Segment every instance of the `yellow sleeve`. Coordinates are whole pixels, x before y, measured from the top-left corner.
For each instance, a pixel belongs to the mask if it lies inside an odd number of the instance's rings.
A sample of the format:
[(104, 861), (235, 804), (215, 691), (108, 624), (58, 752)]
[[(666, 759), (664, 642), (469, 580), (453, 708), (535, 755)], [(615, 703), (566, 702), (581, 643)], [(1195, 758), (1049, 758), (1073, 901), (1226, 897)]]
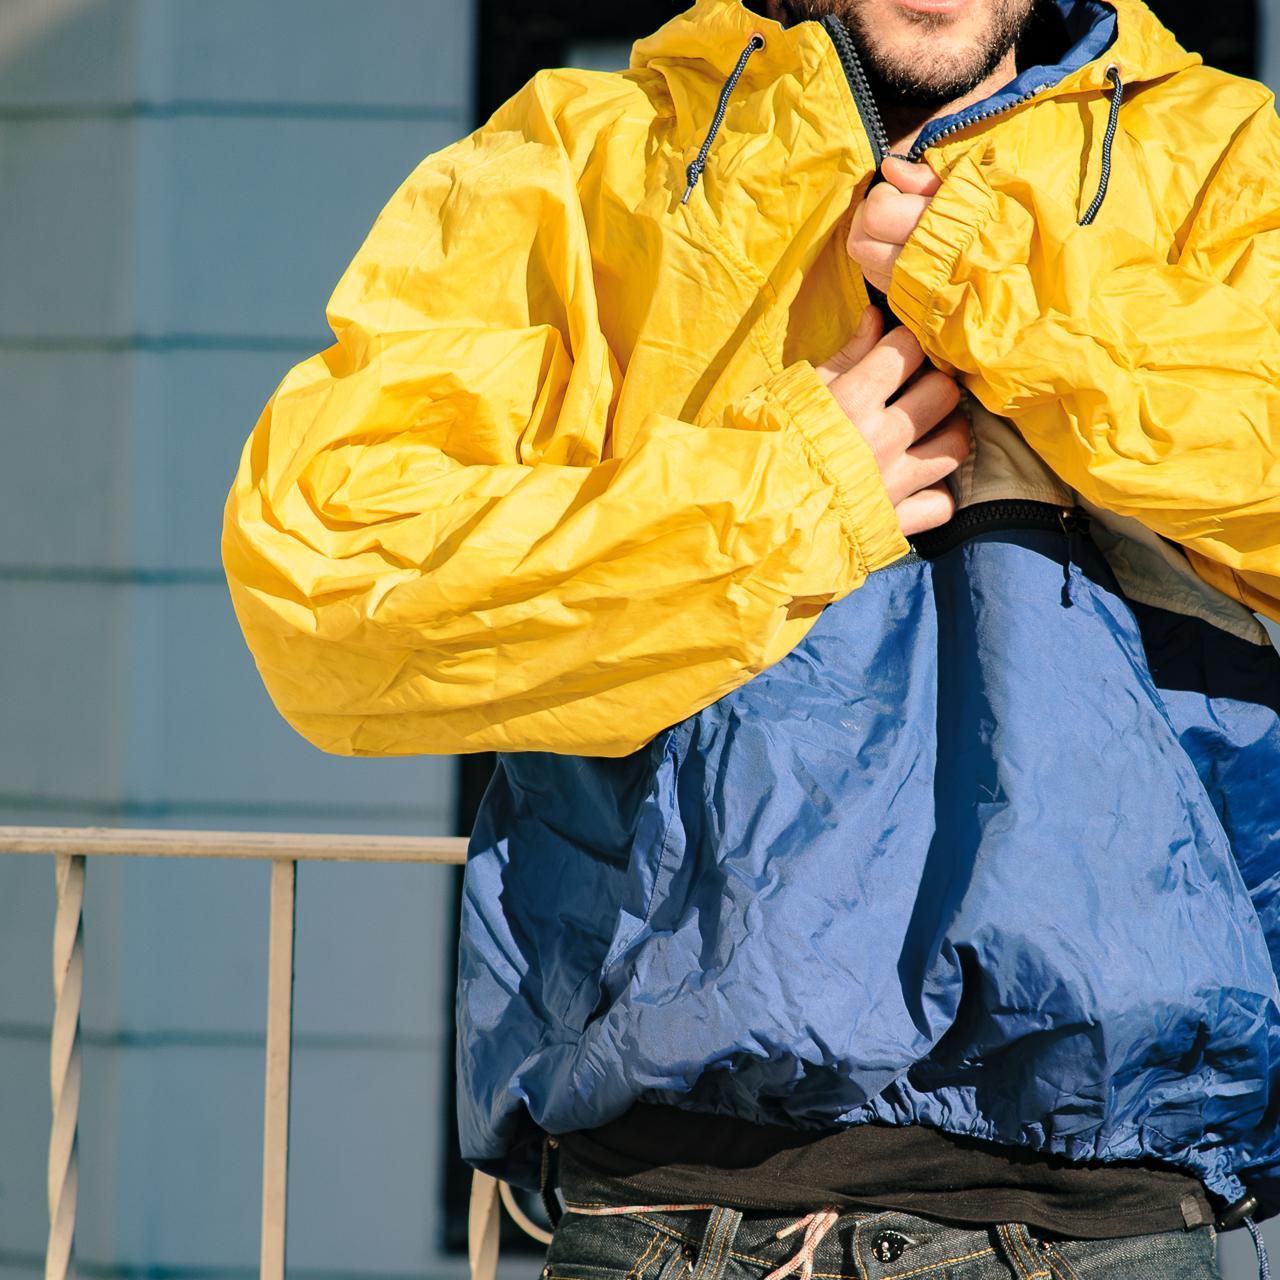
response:
[(1280, 621), (1280, 126), (1269, 98), (1253, 117), (1236, 127), (1232, 143), (1213, 170), (1181, 248), (1171, 260), (1124, 230), (1124, 194), (1109, 195), (1098, 222), (1078, 227), (1074, 211), (1049, 199), (1032, 180), (994, 167), (987, 154), (970, 153), (948, 174), (894, 268), (889, 301), (937, 363), (954, 370), (989, 410), (1012, 419), (1028, 442), (1066, 482), (1096, 504), (1136, 519), (1182, 547), (1198, 574), (1256, 611)]
[(288, 372), (248, 438), (225, 509), (221, 552), (236, 614), (270, 696), (285, 720), (319, 749), (352, 756), (524, 749), (621, 756), (747, 680), (798, 644), (824, 605), (856, 588), (869, 572), (909, 551), (870, 450), (807, 362), (781, 369), (703, 426), (653, 413), (620, 456), (610, 450), (610, 407), (622, 373), (602, 333), (575, 162), (558, 130), (555, 73), (541, 73), (475, 133), (425, 160), (391, 199), (338, 285), (328, 308), (335, 344)]

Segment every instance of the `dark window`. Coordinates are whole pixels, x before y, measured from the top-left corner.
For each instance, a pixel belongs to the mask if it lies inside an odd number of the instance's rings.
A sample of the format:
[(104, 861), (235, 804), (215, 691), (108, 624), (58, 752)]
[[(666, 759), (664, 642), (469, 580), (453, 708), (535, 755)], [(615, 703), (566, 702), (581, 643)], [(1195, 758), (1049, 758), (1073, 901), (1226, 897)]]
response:
[(626, 4), (582, 5), (579, 0), (479, 0), (477, 91), (477, 121), (482, 121), (541, 69), (571, 64), (574, 47), (595, 44), (628, 46), (690, 6), (673, 0), (627, 0)]
[(1206, 63), (1232, 73), (1252, 78), (1259, 75), (1259, 16), (1257, 0), (1217, 0), (1212, 4), (1205, 4), (1203, 0), (1148, 0), (1150, 7), (1187, 49), (1200, 53)]

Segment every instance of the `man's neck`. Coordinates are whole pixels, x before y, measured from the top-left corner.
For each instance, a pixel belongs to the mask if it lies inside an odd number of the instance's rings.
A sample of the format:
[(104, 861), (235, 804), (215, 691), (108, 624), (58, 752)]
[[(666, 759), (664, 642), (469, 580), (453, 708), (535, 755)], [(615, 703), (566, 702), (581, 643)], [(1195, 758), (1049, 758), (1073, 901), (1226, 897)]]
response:
[(892, 151), (904, 154), (908, 152), (921, 131), (930, 121), (950, 115), (989, 96), (1013, 80), (1017, 73), (1016, 51), (1011, 49), (995, 70), (970, 92), (939, 108), (929, 108), (883, 101), (878, 104), (890, 142)]

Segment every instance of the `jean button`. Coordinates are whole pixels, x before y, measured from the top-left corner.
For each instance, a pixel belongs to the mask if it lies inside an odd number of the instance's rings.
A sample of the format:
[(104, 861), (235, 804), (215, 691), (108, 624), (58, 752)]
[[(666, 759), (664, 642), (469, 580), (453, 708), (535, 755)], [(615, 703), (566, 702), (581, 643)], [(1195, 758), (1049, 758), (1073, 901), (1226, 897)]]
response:
[(908, 1239), (899, 1233), (887, 1230), (876, 1233), (871, 1242), (871, 1252), (878, 1261), (885, 1262), (892, 1262), (902, 1255), (910, 1243)]

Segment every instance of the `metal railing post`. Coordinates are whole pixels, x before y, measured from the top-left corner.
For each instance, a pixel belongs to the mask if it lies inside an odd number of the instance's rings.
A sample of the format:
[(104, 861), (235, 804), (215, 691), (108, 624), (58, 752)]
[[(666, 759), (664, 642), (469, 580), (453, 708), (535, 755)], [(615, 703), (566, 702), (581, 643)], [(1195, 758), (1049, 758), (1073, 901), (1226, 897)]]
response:
[(296, 888), (296, 861), (286, 858), (273, 859), (270, 892), (267, 1043), (266, 1054), (261, 1255), (260, 1260), (260, 1280), (284, 1280), (285, 1266), (290, 1087), (294, 960), (294, 923)]
[(296, 878), (297, 861), (459, 865), (466, 863), (466, 838), (95, 827), (0, 826), (0, 854), (47, 855), (55, 857), (57, 898), (53, 952), (55, 1006), (50, 1051), (52, 1114), (48, 1160), (49, 1233), (45, 1268), (46, 1280), (67, 1280), (72, 1275), (78, 1187), (78, 1118), (81, 1088), (80, 1017), (84, 977), (83, 900), (87, 856), (148, 856), (271, 860), (267, 1034), (264, 1115), (262, 1219), (260, 1267), (262, 1280), (284, 1280), (285, 1259)]
[(48, 1160), (48, 1187), (49, 1232), (45, 1268), (46, 1280), (64, 1280), (71, 1272), (78, 1187), (78, 1117), (81, 1086), (80, 1016), (83, 987), (83, 899), (86, 861), (83, 854), (56, 854), (56, 909), (53, 946), (53, 979), (55, 1003), (50, 1052), (50, 1075), (52, 1114)]

